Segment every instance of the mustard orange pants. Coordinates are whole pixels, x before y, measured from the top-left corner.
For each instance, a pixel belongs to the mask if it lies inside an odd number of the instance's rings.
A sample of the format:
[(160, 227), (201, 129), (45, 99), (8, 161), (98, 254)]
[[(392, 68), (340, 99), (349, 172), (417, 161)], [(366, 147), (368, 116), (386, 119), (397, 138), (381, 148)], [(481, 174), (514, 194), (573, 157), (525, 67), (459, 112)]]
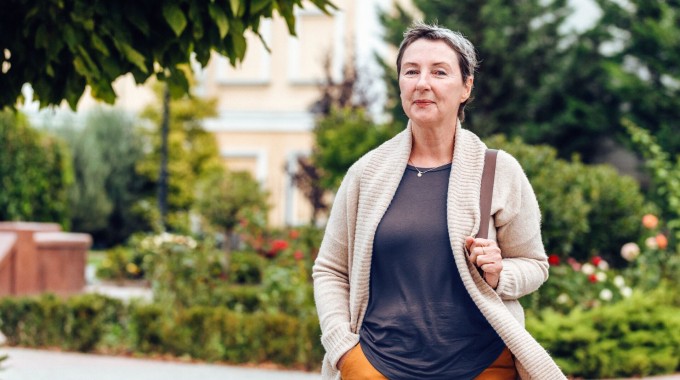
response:
[[(342, 380), (386, 380), (388, 379), (375, 369), (367, 359), (360, 345), (358, 345), (349, 351), (340, 369)], [(514, 360), (509, 350), (505, 348), (496, 360), (478, 376), (473, 380), (515, 380), (518, 375), (515, 366)]]

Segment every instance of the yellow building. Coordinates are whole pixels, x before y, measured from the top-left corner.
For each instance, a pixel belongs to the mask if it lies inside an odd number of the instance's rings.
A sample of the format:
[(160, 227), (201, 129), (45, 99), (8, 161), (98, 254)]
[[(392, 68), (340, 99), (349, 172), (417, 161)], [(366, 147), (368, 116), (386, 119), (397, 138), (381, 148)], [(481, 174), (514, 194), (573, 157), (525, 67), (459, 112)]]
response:
[(371, 56), (375, 44), (380, 42), (380, 36), (375, 30), (378, 24), (376, 13), (377, 1), (336, 0), (337, 11), (328, 16), (310, 5), (303, 9), (296, 9), (296, 37), (290, 36), (284, 20), (280, 17), (262, 22), (261, 33), (270, 51), (266, 49), (257, 36), (249, 34), (247, 54), (243, 62), (233, 69), (226, 58), (215, 55), (207, 67), (198, 73), (199, 95), (218, 99), (219, 117), (205, 121), (204, 126), (216, 135), (222, 156), (230, 170), (249, 170), (270, 194), (271, 211), (269, 217), (270, 224), (277, 226), (309, 223), (312, 208), (292, 182), (291, 173), (297, 170), (297, 158), (310, 154), (313, 143), (312, 131), (314, 120), (309, 108), (321, 95), (320, 84), (327, 79), (324, 68), (327, 61), (334, 80), (342, 80), (343, 65), (356, 57), (361, 62), (362, 58)]

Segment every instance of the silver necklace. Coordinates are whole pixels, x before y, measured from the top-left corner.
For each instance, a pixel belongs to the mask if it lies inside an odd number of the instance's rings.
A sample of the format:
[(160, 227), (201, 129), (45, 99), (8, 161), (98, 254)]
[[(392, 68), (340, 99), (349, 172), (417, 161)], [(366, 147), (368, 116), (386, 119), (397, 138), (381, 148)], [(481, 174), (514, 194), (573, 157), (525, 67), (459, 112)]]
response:
[(410, 158), (408, 162), (416, 169), (418, 173), (417, 176), (420, 177), (424, 174), (431, 171), (442, 167), (448, 165), (448, 163), (446, 163), (442, 165), (428, 169), (423, 171), (421, 170), (413, 164)]

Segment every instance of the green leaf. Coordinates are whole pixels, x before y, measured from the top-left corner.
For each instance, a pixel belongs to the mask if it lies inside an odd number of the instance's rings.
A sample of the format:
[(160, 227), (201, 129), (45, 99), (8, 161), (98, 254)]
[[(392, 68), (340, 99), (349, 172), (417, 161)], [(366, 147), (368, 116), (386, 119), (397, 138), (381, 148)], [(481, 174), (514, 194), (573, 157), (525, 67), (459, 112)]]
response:
[(73, 28), (70, 24), (65, 24), (64, 30), (63, 33), (63, 37), (65, 40), (68, 46), (71, 51), (76, 51), (76, 49), (78, 45), (78, 40), (75, 32)]
[(137, 67), (144, 73), (148, 73), (145, 61), (145, 57), (139, 52), (133, 48), (128, 44), (123, 42), (119, 42), (119, 46), (127, 60), (132, 63)]
[(38, 28), (36, 32), (35, 41), (35, 46), (39, 48), (45, 48), (49, 46), (49, 39), (48, 34), (46, 28), (44, 24), (43, 24), (38, 27)]
[(227, 17), (220, 7), (213, 3), (209, 3), (209, 13), (212, 19), (216, 22), (219, 32), (220, 38), (223, 39), (227, 34), (229, 30), (229, 25)]
[(230, 0), (230, 4), (232, 12), (233, 15), (237, 17), (239, 16), (239, 8), (241, 1), (239, 0)]
[(89, 73), (86, 77), (99, 77), (101, 74), (98, 67), (97, 66), (91, 58), (87, 51), (84, 47), (80, 46), (79, 45), (78, 50), (78, 51), (80, 55), (84, 60), (87, 65), (87, 66)]
[(91, 93), (94, 98), (105, 101), (106, 103), (113, 104), (116, 99), (116, 94), (109, 81), (101, 81), (94, 83), (90, 83), (91, 89), (92, 89)]
[(254, 0), (251, 2), (250, 9), (250, 14), (252, 15), (256, 14), (264, 9), (269, 5), (271, 4), (273, 0)]
[(183, 12), (180, 7), (175, 4), (165, 4), (162, 11), (165, 19), (168, 24), (173, 30), (178, 37), (187, 26), (187, 20)]
[(110, 54), (109, 50), (104, 42), (98, 35), (94, 33), (92, 34), (91, 35), (91, 40), (93, 47), (103, 54), (107, 58)]

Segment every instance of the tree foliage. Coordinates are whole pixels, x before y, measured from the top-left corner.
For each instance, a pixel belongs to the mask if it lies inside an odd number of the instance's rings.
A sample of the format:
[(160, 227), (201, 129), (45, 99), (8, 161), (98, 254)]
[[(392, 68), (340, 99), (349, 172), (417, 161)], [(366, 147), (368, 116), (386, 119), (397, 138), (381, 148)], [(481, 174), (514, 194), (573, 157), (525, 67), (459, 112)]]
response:
[(251, 211), (266, 212), (268, 208), (267, 203), (267, 193), (261, 189), (260, 184), (247, 172), (222, 171), (206, 178), (199, 187), (199, 194), (198, 208), (200, 212), (213, 226), (217, 227), (227, 235), (231, 233), (241, 220), (244, 211)]
[(83, 128), (78, 128), (71, 125), (57, 129), (55, 132), (66, 141), (70, 149), (73, 163), (75, 181), (69, 189), (69, 203), (71, 211), (71, 223), (74, 230), (92, 234), (96, 245), (110, 246), (122, 242), (134, 232), (148, 227), (134, 210), (135, 204), (141, 200), (142, 194), (139, 187), (141, 176), (136, 171), (136, 163), (143, 156), (141, 133), (134, 119), (119, 110), (102, 108), (90, 112), (85, 119)]
[(67, 150), (61, 142), (51, 136), (31, 128), (26, 118), (18, 112), (6, 109), (0, 113), (0, 220), (16, 220), (60, 223), (64, 228), (69, 228), (68, 218), (69, 212), (67, 190), (73, 179), (73, 175)]
[[(116, 99), (111, 83), (122, 74), (132, 73), (137, 83), (143, 83), (151, 77), (166, 81), (176, 97), (188, 91), (190, 85), (181, 67), (192, 63), (192, 57), (203, 66), (207, 64), (211, 51), (224, 55), (234, 64), (242, 60), (247, 48), (244, 33), (249, 30), (259, 34), (260, 19), (271, 18), (276, 11), (285, 19), (290, 33), (295, 34), (294, 8), (303, 6), (303, 0), (166, 0), (161, 2), (150, 0), (94, 1), (80, 0), (49, 0), (38, 2), (26, 0), (6, 0), (0, 6), (0, 106), (14, 106), (25, 83), (32, 84), (35, 97), (42, 106), (61, 103), (64, 98), (74, 109), (87, 84), (95, 98), (111, 103)], [(334, 7), (328, 0), (311, 0), (310, 2), (325, 12)]]
[[(566, 30), (563, 24), (572, 11), (565, 0), (550, 1), (528, 0), (509, 2), (496, 0), (449, 2), (414, 0), (414, 5), (428, 23), (437, 20), (442, 25), (461, 32), (475, 44), (481, 63), (475, 78), (474, 101), (469, 104), (465, 126), (483, 136), (498, 133), (521, 137), (529, 143), (546, 143), (557, 147), (561, 157), (566, 158), (577, 152), (588, 163), (601, 153), (603, 140), (613, 137), (620, 142), (626, 141), (620, 121), (624, 115), (663, 137), (664, 148), (672, 152), (680, 150), (680, 136), (672, 132), (680, 119), (680, 10), (677, 1), (655, 2), (636, 0), (621, 2), (597, 0), (603, 15), (593, 26), (583, 32)], [(398, 7), (396, 13), (383, 15), (387, 41), (398, 47), (405, 27), (415, 17)], [(391, 103), (387, 105), (395, 119), (405, 120), (399, 101), (396, 74), (390, 63), (387, 72)]]
[[(194, 205), (196, 200), (195, 186), (199, 181), (224, 170), (219, 158), (217, 142), (214, 135), (204, 130), (201, 123), (202, 119), (216, 115), (216, 99), (201, 99), (190, 94), (170, 102), (168, 148), (168, 224), (170, 228), (181, 231), (188, 226), (188, 213)], [(137, 170), (147, 180), (143, 186), (148, 200), (144, 207), (154, 225), (158, 223), (157, 210), (151, 210), (159, 175), (161, 137), (159, 131), (162, 112), (162, 86), (158, 86), (156, 90), (158, 101), (144, 110), (141, 117), (151, 121), (150, 128), (146, 130), (146, 142), (149, 152), (137, 165)]]

